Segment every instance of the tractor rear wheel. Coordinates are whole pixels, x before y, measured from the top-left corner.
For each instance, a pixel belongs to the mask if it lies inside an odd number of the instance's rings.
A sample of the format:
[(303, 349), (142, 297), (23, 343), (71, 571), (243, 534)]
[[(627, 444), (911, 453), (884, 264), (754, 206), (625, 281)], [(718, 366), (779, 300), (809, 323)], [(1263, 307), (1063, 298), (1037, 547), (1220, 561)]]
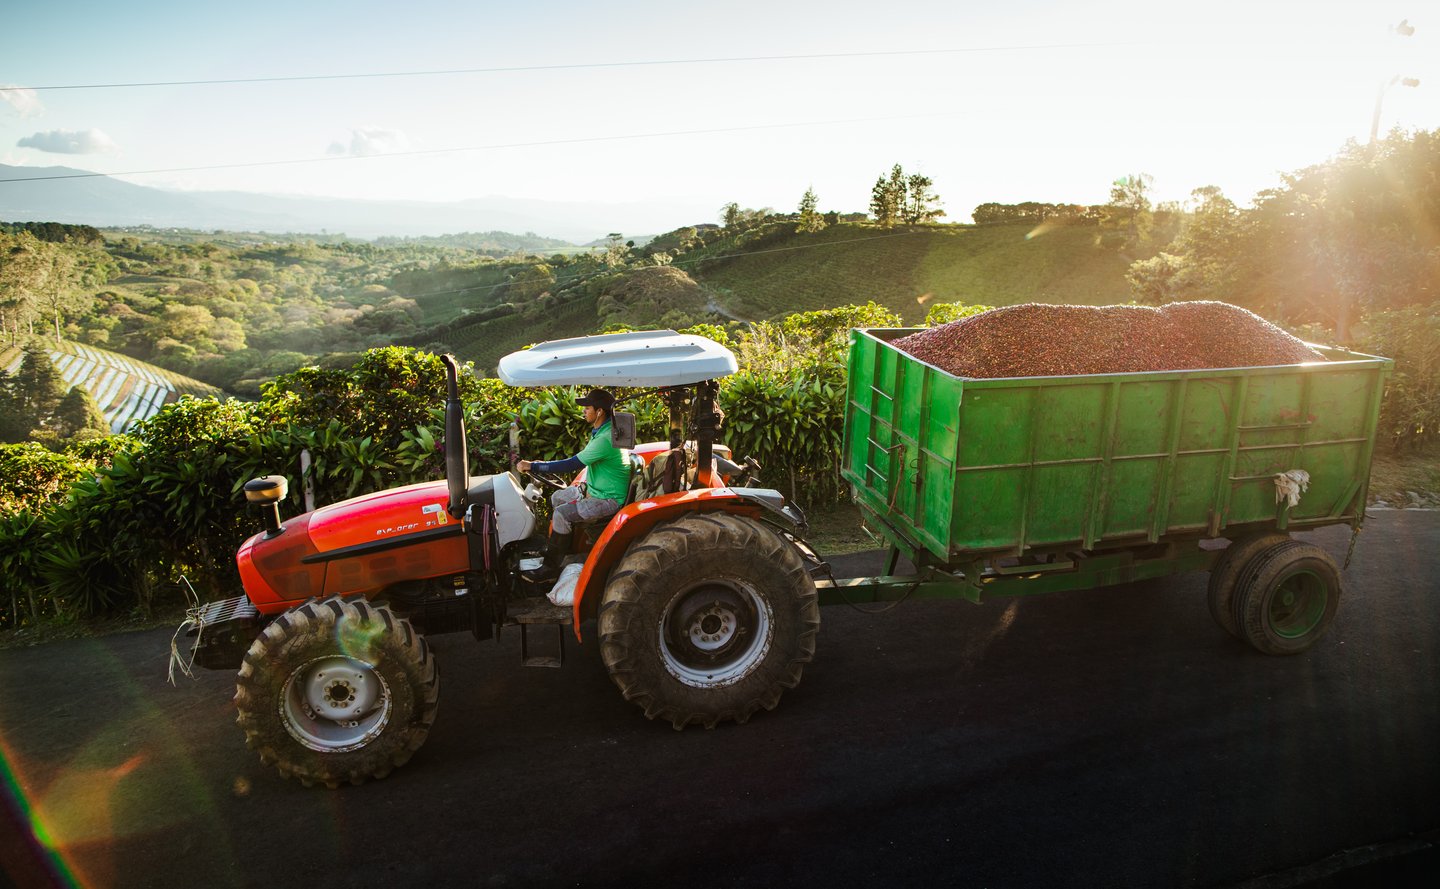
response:
[(722, 721), (745, 722), (758, 708), (774, 709), (784, 689), (797, 686), (804, 666), (813, 656), (820, 619), (817, 592), (804, 561), (791, 542), (760, 521), (725, 513), (692, 513), (657, 526), (629, 550), (611, 577), (598, 613), (602, 657), (614, 682), (649, 718), (669, 721), (677, 730), (694, 723), (710, 728)]
[(329, 787), (383, 777), (409, 760), (426, 738), (436, 715), (439, 687), (437, 666), (426, 642), (407, 621), (396, 617), (386, 606), (334, 596), (322, 601), (313, 600), (280, 616), (267, 625), (246, 654), (239, 673), (235, 701), (248, 748), (258, 752), (262, 761), (308, 786), (319, 782)]

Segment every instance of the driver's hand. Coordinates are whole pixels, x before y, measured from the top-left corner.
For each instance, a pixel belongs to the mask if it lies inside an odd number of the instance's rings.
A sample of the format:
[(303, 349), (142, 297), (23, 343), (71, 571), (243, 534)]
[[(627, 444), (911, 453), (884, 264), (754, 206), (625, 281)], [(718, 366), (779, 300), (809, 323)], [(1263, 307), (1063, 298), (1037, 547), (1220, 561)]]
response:
[(533, 461), (523, 460), (519, 460), (516, 465), (517, 470), (521, 472), (529, 472)]

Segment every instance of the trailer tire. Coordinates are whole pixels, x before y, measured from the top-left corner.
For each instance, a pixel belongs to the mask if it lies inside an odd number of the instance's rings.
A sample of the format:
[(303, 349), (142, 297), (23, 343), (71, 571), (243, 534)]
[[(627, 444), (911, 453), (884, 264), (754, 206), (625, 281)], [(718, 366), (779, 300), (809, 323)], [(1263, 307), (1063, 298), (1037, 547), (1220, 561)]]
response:
[(1246, 640), (1257, 650), (1269, 655), (1292, 655), (1305, 651), (1321, 638), (1330, 627), (1337, 609), (1342, 587), (1340, 572), (1333, 558), (1320, 546), (1300, 541), (1291, 541), (1268, 549), (1250, 563), (1237, 589), (1236, 613)]
[(695, 723), (710, 728), (723, 721), (745, 722), (758, 709), (774, 710), (784, 689), (797, 686), (805, 663), (812, 661), (820, 620), (817, 592), (804, 561), (794, 545), (769, 526), (741, 515), (695, 512), (657, 526), (628, 550), (611, 576), (598, 614), (601, 654), (611, 677), (626, 698), (640, 707), (648, 718), (668, 721), (678, 730)]
[(384, 777), (407, 761), (424, 743), (437, 713), (439, 678), (435, 660), (426, 641), (386, 606), (336, 596), (308, 602), (283, 614), (268, 624), (246, 653), (238, 675), (235, 702), (247, 746), (258, 753), (262, 762), (309, 787), (317, 783), (330, 787)]
[(1237, 538), (1223, 551), (1210, 572), (1207, 599), (1211, 616), (1219, 626), (1236, 639), (1244, 639), (1235, 610), (1235, 591), (1246, 567), (1262, 552), (1272, 547), (1289, 541), (1289, 537), (1281, 532), (1268, 531), (1255, 533)]

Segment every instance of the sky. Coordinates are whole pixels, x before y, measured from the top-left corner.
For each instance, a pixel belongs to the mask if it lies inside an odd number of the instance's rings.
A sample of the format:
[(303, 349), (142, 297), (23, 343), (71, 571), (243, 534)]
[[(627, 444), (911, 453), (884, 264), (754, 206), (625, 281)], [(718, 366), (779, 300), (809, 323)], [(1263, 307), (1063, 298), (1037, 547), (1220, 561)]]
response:
[[(972, 207), (987, 201), (1105, 202), (1113, 179), (1150, 173), (1156, 200), (1184, 200), (1194, 188), (1216, 184), (1243, 206), (1287, 172), (1326, 160), (1349, 139), (1368, 140), (1377, 95), (1383, 97), (1381, 130), (1440, 128), (1440, 0), (1210, 0), (1206, 3), (1121, 0), (726, 2), (347, 2), (139, 3), (0, 0), (0, 85), (28, 88), (0, 93), (0, 164), (79, 167), (162, 188), (442, 201), (487, 197), (640, 204), (653, 208), (655, 232), (718, 218), (722, 204), (793, 210), (810, 187), (824, 210), (864, 211), (876, 178), (895, 164), (930, 177), (952, 221), (967, 221)], [(93, 85), (309, 76), (332, 79), (100, 88)], [(482, 69), (486, 72), (338, 78), (345, 75)], [(1419, 78), (1419, 87), (1388, 83), (1395, 76)], [(1402, 19), (1415, 28), (1412, 37), (1394, 33)]]

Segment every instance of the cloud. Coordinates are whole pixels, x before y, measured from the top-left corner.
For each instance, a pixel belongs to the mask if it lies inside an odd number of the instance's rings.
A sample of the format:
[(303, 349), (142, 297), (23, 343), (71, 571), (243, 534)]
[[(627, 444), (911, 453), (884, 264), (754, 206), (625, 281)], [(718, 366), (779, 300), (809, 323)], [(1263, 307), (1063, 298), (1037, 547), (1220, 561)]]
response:
[(21, 87), (11, 84), (0, 83), (0, 101), (6, 102), (15, 108), (21, 117), (35, 116), (43, 112), (44, 108), (35, 90)]
[(336, 141), (327, 148), (327, 154), (333, 156), (350, 156), (365, 157), (409, 150), (410, 144), (407, 136), (401, 131), (375, 127), (361, 127), (352, 130), (349, 145)]
[(93, 128), (85, 131), (72, 131), (54, 130), (46, 132), (38, 132), (18, 140), (17, 146), (58, 154), (86, 154), (109, 153), (116, 151), (117, 147), (106, 133)]

